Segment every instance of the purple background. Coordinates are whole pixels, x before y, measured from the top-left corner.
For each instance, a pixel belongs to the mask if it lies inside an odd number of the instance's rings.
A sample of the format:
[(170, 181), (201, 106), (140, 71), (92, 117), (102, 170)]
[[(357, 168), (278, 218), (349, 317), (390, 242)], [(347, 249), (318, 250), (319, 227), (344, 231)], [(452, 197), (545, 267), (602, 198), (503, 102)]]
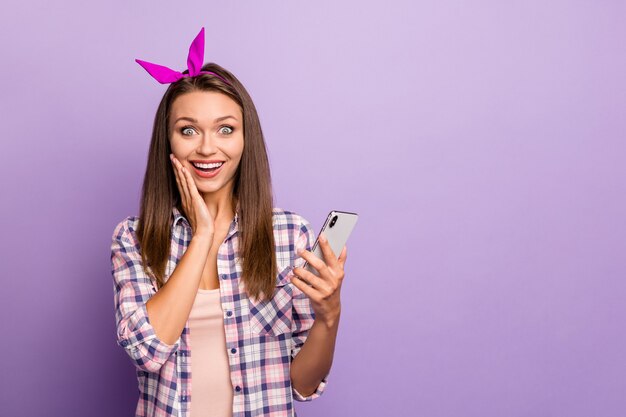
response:
[(188, 47), (202, 25), (206, 28), (205, 62), (214, 61), (231, 70), (247, 87), (259, 111), (270, 154), (277, 206), (303, 214), (318, 231), (329, 208), (359, 212), (361, 218), (349, 243), (339, 336), (327, 392), (313, 403), (296, 403), (299, 416), (390, 415), (510, 417), (521, 416), (626, 416), (625, 258), (626, 56), (626, 7), (623, 1), (431, 1), (207, 2), (141, 2), (7, 2), (0, 17), (2, 146), (0, 164), (2, 187), (2, 279), (0, 293), (2, 375), (0, 392), (3, 416), (131, 416), (138, 397), (133, 365), (116, 343), (109, 247), (113, 227), (127, 215), (136, 214), (154, 113), (165, 89), (133, 61), (138, 58), (184, 70)]

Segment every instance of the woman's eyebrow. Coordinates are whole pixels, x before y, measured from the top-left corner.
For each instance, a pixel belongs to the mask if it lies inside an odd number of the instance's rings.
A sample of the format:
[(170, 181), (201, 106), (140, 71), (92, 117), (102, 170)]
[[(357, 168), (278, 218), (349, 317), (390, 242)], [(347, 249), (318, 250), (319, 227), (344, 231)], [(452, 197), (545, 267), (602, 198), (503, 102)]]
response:
[[(176, 123), (180, 121), (181, 120), (185, 120), (190, 121), (194, 123), (198, 123), (198, 120), (194, 118), (184, 116), (179, 118), (173, 123)], [(219, 117), (214, 120), (214, 123), (230, 118), (237, 120), (237, 118), (231, 115), (227, 115), (225, 116)]]

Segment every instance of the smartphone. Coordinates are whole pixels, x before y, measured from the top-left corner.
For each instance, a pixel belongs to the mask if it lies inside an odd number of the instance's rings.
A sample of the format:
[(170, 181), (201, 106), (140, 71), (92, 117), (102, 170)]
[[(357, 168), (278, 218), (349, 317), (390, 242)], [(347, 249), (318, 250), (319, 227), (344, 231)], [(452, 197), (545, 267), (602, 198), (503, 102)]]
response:
[[(311, 250), (312, 253), (324, 261), (323, 251), (319, 245), (319, 235), (323, 232), (327, 239), (334, 254), (338, 257), (347, 241), (358, 219), (358, 215), (356, 213), (334, 210), (332, 210), (328, 215), (314, 244)], [(319, 277), (317, 270), (307, 262), (302, 267)]]

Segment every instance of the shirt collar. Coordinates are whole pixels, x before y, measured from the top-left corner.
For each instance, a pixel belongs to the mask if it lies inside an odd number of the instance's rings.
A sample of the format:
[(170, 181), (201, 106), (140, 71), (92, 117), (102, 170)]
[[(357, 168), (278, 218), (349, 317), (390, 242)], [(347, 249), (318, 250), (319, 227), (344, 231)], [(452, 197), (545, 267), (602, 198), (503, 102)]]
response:
[(173, 225), (176, 226), (179, 220), (184, 219), (184, 218), (183, 214), (180, 211), (176, 206), (173, 206), (172, 213), (173, 211), (174, 222), (173, 220)]
[[(176, 226), (179, 221), (183, 219), (188, 222), (181, 211), (175, 206), (173, 206), (172, 212), (173, 218), (174, 216), (173, 226)], [(238, 224), (238, 214), (239, 208), (240, 206), (238, 201), (235, 211), (234, 221), (237, 226)]]

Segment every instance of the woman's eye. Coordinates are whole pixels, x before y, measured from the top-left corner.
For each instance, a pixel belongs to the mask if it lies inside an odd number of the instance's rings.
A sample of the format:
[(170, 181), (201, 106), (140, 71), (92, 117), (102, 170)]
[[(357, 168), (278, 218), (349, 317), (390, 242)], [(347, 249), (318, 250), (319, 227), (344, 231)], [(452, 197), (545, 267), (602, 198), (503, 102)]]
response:
[[(220, 131), (223, 133), (229, 134), (233, 132), (233, 130), (234, 130), (232, 126), (225, 125), (220, 128)], [(230, 129), (230, 131), (224, 132), (225, 131), (221, 130), (225, 128)]]
[(193, 131), (193, 128), (186, 126), (188, 127), (185, 127), (181, 128), (181, 133), (186, 136), (188, 136), (185, 132), (189, 130)]

